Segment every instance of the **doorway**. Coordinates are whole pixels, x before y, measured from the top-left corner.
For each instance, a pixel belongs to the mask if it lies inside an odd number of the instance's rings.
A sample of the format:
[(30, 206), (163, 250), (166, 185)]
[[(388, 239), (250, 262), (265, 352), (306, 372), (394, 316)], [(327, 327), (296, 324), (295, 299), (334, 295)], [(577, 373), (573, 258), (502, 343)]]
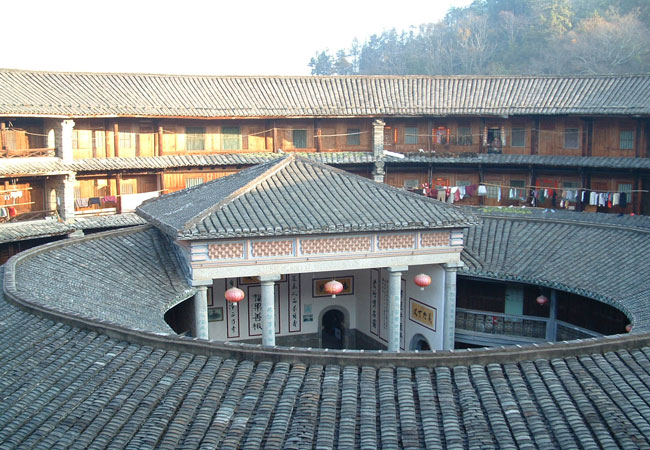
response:
[(321, 347), (331, 349), (344, 349), (345, 329), (345, 317), (342, 311), (335, 309), (331, 309), (324, 313), (321, 320)]
[(420, 334), (415, 334), (411, 340), (410, 351), (431, 351), (431, 348), (427, 340), (424, 336)]

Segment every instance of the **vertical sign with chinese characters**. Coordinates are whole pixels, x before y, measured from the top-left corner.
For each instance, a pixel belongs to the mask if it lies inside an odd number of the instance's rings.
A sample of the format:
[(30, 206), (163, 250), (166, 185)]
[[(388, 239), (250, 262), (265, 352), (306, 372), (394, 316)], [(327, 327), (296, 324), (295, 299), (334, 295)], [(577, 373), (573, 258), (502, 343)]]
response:
[[(240, 337), (240, 329), (239, 331), (240, 324), (239, 307), (240, 309), (239, 303), (226, 302), (227, 324), (227, 338), (236, 338)], [(234, 279), (226, 279), (226, 290), (234, 285)]]
[(370, 332), (377, 336), (378, 333), (379, 309), (379, 270), (375, 269), (371, 269), (370, 299)]
[(289, 319), (289, 332), (297, 332), (301, 331), (301, 311), (300, 288), (300, 274), (292, 274), (288, 276), (289, 305), (288, 309)]
[(379, 322), (380, 320), (379, 336), (382, 340), (387, 341), (387, 338), (389, 326), (389, 300), (388, 295), (389, 285), (389, 281), (382, 271), (380, 279), (380, 309)]
[[(249, 336), (260, 336), (262, 333), (262, 306), (261, 289), (259, 285), (248, 287), (248, 303), (249, 309), (248, 314), (249, 332)], [(279, 285), (276, 283), (274, 287), (275, 320), (275, 330), (276, 334), (280, 334), (280, 316), (279, 293)]]
[(406, 289), (406, 280), (402, 279), (400, 289), (400, 307), (401, 311), (400, 334), (400, 341), (401, 349), (404, 350), (405, 348), (405, 335), (406, 313), (406, 301), (405, 297)]

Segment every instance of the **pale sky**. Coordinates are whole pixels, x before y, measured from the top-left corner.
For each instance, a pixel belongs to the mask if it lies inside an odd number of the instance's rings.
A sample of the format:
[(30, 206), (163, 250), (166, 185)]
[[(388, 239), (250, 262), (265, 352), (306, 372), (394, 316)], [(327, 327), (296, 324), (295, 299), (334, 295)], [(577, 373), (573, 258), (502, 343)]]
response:
[(405, 30), (410, 26), (439, 21), (451, 6), (467, 6), (472, 0), (327, 0), (315, 2), (295, 0), (204, 1), (194, 0), (171, 1), (125, 0), (21, 0), (4, 2), (1, 14), (3, 42), (0, 67), (5, 68), (59, 71), (128, 72), (221, 75), (308, 75), (310, 70), (307, 64), (318, 50), (348, 48), (355, 37), (362, 43), (371, 35), (390, 29)]

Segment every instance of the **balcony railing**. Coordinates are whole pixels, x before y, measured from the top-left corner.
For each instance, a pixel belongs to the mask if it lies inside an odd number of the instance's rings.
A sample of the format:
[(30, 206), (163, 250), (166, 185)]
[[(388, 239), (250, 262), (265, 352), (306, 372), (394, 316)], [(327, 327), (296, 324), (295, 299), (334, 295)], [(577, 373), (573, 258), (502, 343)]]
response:
[(44, 148), (22, 149), (11, 149), (7, 148), (0, 151), (0, 157), (7, 158), (32, 157), (51, 157), (55, 156), (55, 148)]
[[(465, 331), (495, 335), (529, 338), (532, 340), (547, 339), (547, 329), (549, 322), (548, 318), (481, 311), (458, 308), (456, 315), (456, 329)], [(559, 320), (555, 320), (556, 329), (555, 340), (568, 340), (601, 336), (601, 334)]]

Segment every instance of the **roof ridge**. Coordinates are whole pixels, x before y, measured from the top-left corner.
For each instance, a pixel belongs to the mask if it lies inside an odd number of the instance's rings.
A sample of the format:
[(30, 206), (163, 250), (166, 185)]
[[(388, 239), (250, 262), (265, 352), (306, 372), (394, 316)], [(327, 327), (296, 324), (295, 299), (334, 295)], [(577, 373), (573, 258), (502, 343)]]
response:
[(564, 75), (560, 74), (525, 74), (503, 75), (433, 75), (421, 74), (399, 75), (366, 75), (362, 74), (354, 75), (239, 75), (186, 74), (162, 73), (141, 72), (69, 71), (34, 69), (0, 68), (0, 72), (26, 73), (60, 75), (82, 75), (135, 76), (160, 77), (189, 78), (194, 77), (198, 78), (251, 79), (335, 79), (454, 79), (584, 79), (617, 78), (650, 77), (650, 73), (635, 73), (617, 74), (613, 73), (589, 75), (577, 74)]
[[(277, 173), (295, 159), (294, 155), (290, 154), (282, 158), (271, 160), (271, 161), (263, 164), (269, 164), (270, 168), (264, 171), (259, 175), (215, 204), (196, 215), (185, 224), (182, 231), (187, 231), (193, 226), (202, 221), (212, 213), (220, 209), (251, 190), (261, 182)], [(253, 166), (251, 169), (255, 168), (260, 166)]]

